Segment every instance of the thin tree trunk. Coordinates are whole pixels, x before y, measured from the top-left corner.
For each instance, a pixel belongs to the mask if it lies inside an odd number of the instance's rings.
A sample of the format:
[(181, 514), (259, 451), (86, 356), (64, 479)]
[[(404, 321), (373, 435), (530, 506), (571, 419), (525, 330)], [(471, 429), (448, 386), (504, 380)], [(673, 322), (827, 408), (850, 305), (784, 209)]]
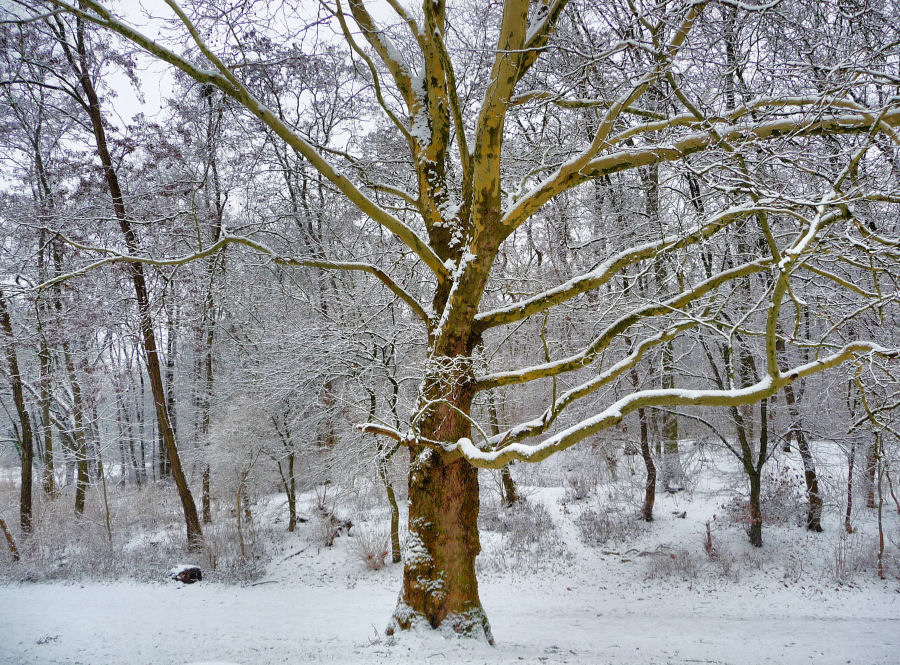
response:
[(398, 563), (401, 561), (401, 554), (399, 532), (399, 509), (394, 489), (387, 472), (386, 464), (386, 460), (382, 460), (379, 464), (379, 474), (384, 485), (390, 509), (390, 531), (391, 551), (392, 563)]
[(866, 507), (872, 509), (876, 508), (876, 473), (878, 454), (877, 448), (878, 444), (876, 438), (874, 437), (866, 452), (865, 469)]
[[(500, 474), (502, 489), (502, 501), (505, 506), (510, 507), (519, 501), (519, 496), (508, 464), (500, 469)], [(500, 431), (499, 418), (493, 391), (488, 391), (487, 402), (491, 432), (493, 436), (499, 435)]]
[[(178, 441), (178, 431), (176, 415), (175, 382), (175, 367), (177, 348), (177, 307), (165, 301), (171, 301), (171, 294), (166, 294), (166, 286), (163, 291), (164, 308), (166, 313), (166, 339), (165, 344), (166, 348), (164, 366), (164, 377), (166, 408), (173, 437)], [(168, 452), (162, 427), (160, 427), (160, 465), (163, 475), (167, 477), (172, 475), (171, 464), (168, 458)], [(170, 282), (167, 287), (171, 286)]]
[(500, 469), (501, 482), (503, 487), (503, 503), (509, 508), (519, 501), (519, 496), (514, 482), (512, 478), (509, 464), (508, 464)]
[(241, 561), (246, 561), (246, 553), (242, 527), (242, 503), (243, 479), (239, 482), (236, 494), (236, 508), (237, 528), (239, 539), (239, 543), (241, 555)]
[(851, 445), (848, 462), (847, 497), (844, 525), (845, 529), (848, 534), (852, 534), (853, 530), (851, 521), (853, 502), (853, 471), (855, 463), (856, 449), (856, 444), (854, 441)]
[[(195, 551), (202, 546), (202, 531), (195, 504), (182, 469), (173, 428), (169, 418), (147, 285), (142, 264), (137, 262), (127, 264), (136, 295), (146, 362), (159, 425), (163, 436), (167, 457), (182, 505), (185, 520), (189, 547)], [(114, 209), (128, 252), (135, 255), (140, 253), (138, 239), (127, 213), (123, 195), (108, 147), (99, 100), (91, 77), (83, 24), (79, 18), (77, 22), (76, 40), (77, 58), (71, 52), (64, 37), (61, 44), (73, 69), (79, 76), (79, 82), (88, 102), (87, 108), (93, 130), (96, 146), (113, 204)], [(64, 30), (59, 19), (60, 31)]]
[(75, 446), (74, 451), (77, 471), (75, 495), (75, 512), (80, 515), (84, 512), (87, 485), (89, 480), (84, 417), (84, 407), (81, 389), (70, 349), (64, 342), (63, 351), (66, 370), (72, 390), (73, 408), (73, 414), (75, 429), (73, 434)]
[(50, 352), (45, 337), (41, 331), (40, 336), (40, 392), (41, 414), (44, 444), (44, 465), (42, 475), (42, 485), (45, 495), (51, 499), (55, 499), (57, 494), (55, 484), (52, 423), (50, 410), (52, 397), (50, 367), (51, 361)]
[[(683, 490), (685, 485), (684, 476), (679, 447), (678, 417), (672, 412), (667, 410), (662, 413), (663, 469), (663, 480), (666, 491), (672, 493)], [(664, 345), (662, 352), (662, 389), (675, 389), (674, 355), (671, 341)]]
[(882, 484), (882, 478), (884, 469), (883, 448), (881, 434), (877, 432), (875, 434), (875, 460), (877, 467), (877, 494), (878, 498), (877, 507), (877, 517), (879, 540), (879, 546), (877, 558), (877, 569), (879, 578), (884, 580), (884, 559), (885, 541), (883, 523), (883, 506), (884, 500)]
[[(649, 438), (649, 424), (646, 409), (640, 408), (638, 414), (640, 433), (640, 451), (646, 468), (645, 493), (642, 509), (642, 519), (647, 522), (653, 522), (653, 510), (655, 502), (656, 483), (657, 477), (656, 467), (654, 463)], [(632, 367), (631, 374), (632, 384), (636, 388), (640, 385), (636, 369)]]
[(900, 514), (900, 502), (897, 497), (894, 491), (893, 486), (893, 482), (890, 475), (889, 469), (886, 463), (884, 465), (885, 480), (886, 479), (891, 497), (895, 504), (898, 514)]
[(788, 383), (783, 390), (791, 419), (792, 419), (791, 431), (795, 439), (803, 464), (808, 504), (806, 525), (808, 530), (822, 533), (821, 518), (823, 503), (818, 484), (818, 480), (814, 461), (809, 446), (808, 440), (802, 425), (801, 417), (792, 385)]
[(101, 449), (98, 442), (96, 450), (97, 454), (97, 465), (102, 492), (103, 503), (104, 505), (105, 525), (109, 544), (111, 544), (113, 538), (111, 526), (111, 519), (105, 471), (102, 459)]
[[(678, 416), (672, 411), (665, 411), (660, 414), (662, 439), (662, 483), (665, 490), (672, 493), (683, 490), (685, 485), (684, 476), (679, 447)], [(650, 221), (657, 228), (662, 228), (660, 213), (659, 169), (656, 164), (640, 170), (640, 174), (645, 193), (645, 210)], [(674, 348), (672, 341), (663, 344), (661, 358), (661, 372), (660, 376), (661, 388), (670, 390), (675, 388)], [(658, 257), (654, 262), (654, 275), (658, 293), (664, 293), (667, 288), (668, 272), (664, 259)]]
[(645, 494), (642, 509), (642, 520), (649, 522), (653, 522), (653, 510), (655, 502), (655, 498), (657, 474), (650, 447), (647, 415), (645, 409), (638, 409), (638, 416), (640, 428), (640, 439), (641, 453), (646, 469)]
[(137, 373), (140, 387), (140, 392), (135, 401), (135, 416), (138, 426), (137, 430), (140, 451), (139, 470), (140, 484), (147, 481), (147, 455), (145, 439), (146, 432), (145, 423), (145, 400), (146, 402), (144, 377), (143, 372), (140, 366), (140, 355), (136, 356)]
[(756, 547), (762, 547), (763, 543), (762, 534), (763, 515), (761, 509), (761, 484), (762, 472), (768, 452), (768, 432), (769, 428), (768, 417), (768, 399), (765, 398), (759, 402), (760, 416), (760, 425), (759, 442), (756, 460), (750, 475), (750, 516), (751, 522), (749, 536), (751, 544)]
[(209, 464), (205, 464), (202, 476), (202, 507), (203, 523), (208, 524), (212, 523), (211, 506), (211, 491), (210, 468)]
[(760, 502), (761, 490), (761, 473), (755, 472), (748, 472), (750, 484), (750, 495), (749, 499), (750, 515), (749, 535), (750, 543), (756, 547), (762, 547), (763, 543), (762, 536), (762, 515)]
[(288, 468), (287, 475), (288, 477), (285, 489), (287, 494), (289, 511), (289, 517), (288, 532), (294, 532), (296, 528), (297, 518), (296, 491), (296, 486), (294, 469), (295, 463), (295, 456), (293, 452), (288, 453)]
[(23, 533), (28, 534), (32, 529), (32, 490), (34, 446), (30, 415), (25, 404), (22, 380), (18, 364), (14, 334), (4, 295), (0, 290), (0, 327), (8, 339), (8, 343), (4, 344), (6, 359), (9, 369), (9, 376), (13, 395), (13, 399), (21, 427), (21, 463), (20, 486), (20, 527)]

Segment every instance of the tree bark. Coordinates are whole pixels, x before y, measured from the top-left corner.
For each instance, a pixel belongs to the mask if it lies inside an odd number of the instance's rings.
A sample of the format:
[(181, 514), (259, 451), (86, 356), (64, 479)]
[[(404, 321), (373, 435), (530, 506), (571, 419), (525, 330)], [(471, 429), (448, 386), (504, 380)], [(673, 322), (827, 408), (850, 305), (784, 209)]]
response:
[[(500, 469), (500, 475), (502, 487), (502, 501), (505, 506), (511, 507), (520, 499), (514, 481), (512, 478), (509, 463)], [(499, 416), (493, 391), (489, 391), (487, 397), (487, 402), (491, 434), (495, 436), (500, 434)]]
[(646, 469), (646, 475), (644, 501), (642, 508), (642, 519), (647, 522), (653, 522), (653, 510), (655, 502), (655, 497), (657, 474), (649, 442), (648, 421), (645, 409), (638, 409), (638, 415), (640, 426), (640, 439), (641, 453)]
[(50, 410), (52, 396), (51, 387), (50, 363), (51, 359), (49, 348), (43, 334), (41, 332), (40, 351), (40, 394), (42, 426), (44, 443), (44, 465), (42, 475), (42, 484), (43, 490), (47, 497), (54, 499), (56, 495), (53, 443), (52, 423)]
[(18, 363), (15, 340), (11, 321), (3, 292), (0, 290), (0, 327), (9, 341), (4, 345), (14, 403), (21, 427), (21, 463), (20, 486), (20, 527), (23, 533), (27, 534), (31, 532), (33, 512), (32, 497), (34, 442), (30, 416), (25, 403), (22, 380)]
[(390, 509), (390, 526), (391, 558), (393, 563), (398, 563), (402, 560), (399, 533), (399, 509), (394, 489), (387, 472), (386, 463), (385, 459), (379, 465), (379, 474), (384, 485)]
[[(481, 549), (477, 523), (479, 508), (478, 470), (463, 458), (454, 458), (434, 447), (413, 444), (410, 448), (408, 536), (404, 560), (403, 589), (387, 631), (389, 635), (421, 625), (447, 629), (456, 633), (483, 637), (493, 645), (493, 636), (479, 597), (474, 561)], [(455, 442), (471, 433), (470, 420), (462, 415), (470, 412), (472, 396), (467, 379), (471, 373), (470, 357), (441, 357), (431, 360), (432, 368), (424, 383), (422, 404), (426, 404), (421, 433), (425, 440)]]
[(808, 505), (806, 525), (808, 530), (822, 533), (821, 518), (823, 503), (819, 489), (817, 474), (814, 460), (811, 453), (808, 440), (802, 426), (801, 418), (792, 385), (788, 384), (784, 389), (785, 398), (792, 421), (791, 431), (794, 437), (800, 454), (804, 469), (804, 476), (807, 493)]
[(876, 471), (878, 455), (877, 447), (878, 445), (877, 440), (874, 436), (866, 451), (865, 470), (866, 507), (872, 509), (876, 508)]
[[(642, 519), (647, 522), (653, 522), (653, 510), (655, 503), (655, 498), (657, 475), (656, 467), (653, 458), (649, 438), (649, 420), (646, 409), (640, 408), (638, 412), (640, 439), (640, 451), (646, 470), (646, 474), (644, 500), (642, 508)], [(637, 389), (639, 385), (639, 379), (636, 369), (632, 367), (630, 375), (633, 386)]]
[(89, 481), (84, 416), (84, 408), (81, 390), (71, 352), (67, 344), (63, 343), (63, 353), (66, 370), (72, 390), (74, 427), (74, 452), (77, 470), (74, 511), (80, 515), (84, 512), (87, 485)]
[(850, 452), (848, 458), (847, 500), (844, 523), (845, 531), (849, 534), (853, 534), (852, 519), (853, 497), (853, 472), (855, 463), (856, 451), (856, 443), (852, 441)]
[(756, 547), (762, 547), (763, 543), (762, 534), (762, 514), (760, 502), (761, 496), (761, 473), (755, 470), (752, 471), (748, 470), (750, 486), (749, 506), (750, 514), (750, 522), (748, 532), (750, 543)]
[(286, 484), (286, 488), (289, 510), (289, 519), (288, 532), (295, 532), (297, 520), (296, 497), (296, 485), (294, 471), (295, 457), (293, 452), (288, 454), (288, 480)]
[(433, 628), (448, 627), (454, 632), (464, 634), (481, 633), (492, 644), (493, 639), (486, 615), (482, 609), (475, 572), (475, 560), (480, 548), (477, 520), (479, 504), (478, 471), (464, 459), (447, 461), (442, 453), (430, 448), (413, 447), (410, 451), (409, 492), (409, 532), (405, 555), (402, 593), (387, 631), (390, 636), (397, 629), (406, 630), (423, 621)]

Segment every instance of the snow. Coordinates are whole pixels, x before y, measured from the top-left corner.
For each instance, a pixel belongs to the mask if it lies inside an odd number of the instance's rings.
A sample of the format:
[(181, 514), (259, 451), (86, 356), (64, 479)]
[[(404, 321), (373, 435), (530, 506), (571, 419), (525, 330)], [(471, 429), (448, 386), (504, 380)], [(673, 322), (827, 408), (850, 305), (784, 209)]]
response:
[[(706, 664), (741, 665), (810, 663), (816, 665), (895, 665), (900, 662), (900, 583), (895, 566), (884, 581), (868, 569), (840, 582), (822, 571), (842, 537), (840, 505), (830, 505), (823, 534), (811, 534), (794, 524), (764, 526), (764, 549), (750, 548), (741, 524), (726, 524), (722, 505), (740, 477), (736, 462), (726, 454), (682, 442), (689, 491), (658, 495), (654, 523), (637, 522), (625, 508), (635, 503), (625, 495), (641, 486), (640, 457), (621, 459), (618, 483), (599, 483), (587, 499), (577, 500), (563, 486), (546, 486), (544, 478), (571, 472), (597, 481), (590, 450), (572, 449), (539, 466), (517, 465), (514, 470), (527, 506), (541, 506), (554, 530), (553, 540), (537, 540), (528, 565), (499, 529), (484, 525), (479, 563), (480, 593), (497, 646), (424, 629), (388, 638), (384, 635), (400, 586), (402, 567), (391, 563), (378, 571), (366, 570), (354, 554), (353, 537), (340, 536), (331, 549), (314, 545), (312, 523), (300, 524), (295, 534), (285, 534), (261, 581), (236, 585), (205, 581), (190, 585), (119, 580), (110, 582), (0, 584), (0, 665), (35, 665), (127, 663), (131, 665), (248, 665), (320, 663), (374, 664), (389, 663), (668, 665)], [(578, 518), (591, 510), (621, 516), (629, 538), (589, 546), (579, 535)], [(842, 486), (843, 452), (835, 448), (829, 455), (814, 441), (820, 476), (829, 487)], [(708, 561), (702, 547), (708, 520), (723, 562), (732, 560), (741, 573), (732, 579), (723, 574), (724, 563)], [(872, 514), (861, 507), (855, 519), (860, 543), (874, 543)], [(684, 576), (653, 572), (663, 565), (683, 561), (695, 561), (702, 571)], [(891, 555), (895, 557), (899, 518), (886, 502), (884, 516)], [(490, 474), (482, 474), (485, 514), (500, 511), (490, 492)], [(771, 473), (803, 483), (794, 466), (770, 466)], [(385, 515), (372, 513), (353, 520), (359, 525)]]
[(376, 583), (314, 587), (299, 580), (257, 587), (236, 588), (200, 583), (188, 587), (126, 583), (75, 585), (45, 584), (0, 588), (0, 633), (4, 646), (0, 658), (3, 665), (75, 663), (121, 663), (154, 665), (160, 663), (223, 662), (259, 665), (266, 663), (411, 663), (415, 662), (516, 663), (571, 663), (650, 664), (702, 662), (738, 664), (811, 662), (820, 665), (851, 663), (887, 664), (900, 662), (900, 594), (867, 590), (819, 596), (746, 588), (735, 591), (653, 589), (614, 583), (607, 575), (592, 583), (580, 574), (569, 580), (486, 581), (481, 592), (498, 646), (423, 634), (404, 636), (392, 644), (381, 635), (399, 587), (399, 568), (394, 566), (391, 575), (378, 578)]

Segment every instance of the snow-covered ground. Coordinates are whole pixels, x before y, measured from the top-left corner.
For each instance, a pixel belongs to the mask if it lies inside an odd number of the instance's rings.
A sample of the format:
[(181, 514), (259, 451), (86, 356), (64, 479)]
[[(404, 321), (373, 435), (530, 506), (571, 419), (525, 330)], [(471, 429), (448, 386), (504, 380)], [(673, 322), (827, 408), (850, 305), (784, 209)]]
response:
[(107, 663), (150, 664), (220, 661), (250, 665), (269, 663), (609, 663), (626, 665), (676, 663), (736, 663), (900, 664), (900, 595), (895, 590), (874, 588), (827, 593), (747, 587), (716, 590), (673, 585), (663, 588), (606, 578), (591, 584), (580, 575), (578, 584), (560, 578), (537, 580), (488, 580), (481, 590), (497, 641), (497, 647), (436, 635), (405, 637), (392, 646), (380, 635), (398, 588), (397, 569), (365, 581), (339, 580), (334, 587), (295, 580), (242, 588), (200, 583), (191, 586), (131, 583), (17, 586), (0, 589), (0, 624), (3, 636), (0, 659), (5, 664)]
[[(356, 552), (353, 536), (339, 536), (331, 548), (322, 546), (312, 519), (274, 545), (263, 578), (234, 586), (208, 579), (188, 586), (173, 581), (53, 582), (0, 584), (0, 661), (3, 665), (236, 663), (243, 665), (274, 663), (577, 663), (629, 665), (706, 663), (727, 664), (789, 663), (873, 665), (900, 664), (900, 583), (895, 566), (882, 581), (870, 570), (849, 560), (872, 550), (872, 511), (858, 511), (859, 533), (843, 538), (837, 505), (828, 517), (824, 534), (810, 534), (791, 522), (765, 526), (763, 550), (750, 548), (741, 526), (725, 519), (727, 469), (717, 468), (683, 493), (659, 496), (654, 524), (637, 523), (628, 510), (611, 521), (596, 521), (614, 504), (629, 506), (635, 485), (626, 480), (576, 501), (573, 488), (545, 486), (539, 471), (522, 479), (526, 504), (512, 520), (485, 491), (481, 594), (497, 642), (496, 646), (431, 632), (389, 640), (382, 635), (400, 587), (401, 566), (389, 564), (380, 571), (367, 570)], [(890, 553), (896, 558), (899, 522), (892, 504), (883, 506)], [(711, 560), (704, 551), (707, 519), (718, 556)], [(372, 513), (357, 512), (355, 531), (373, 527)], [(584, 534), (610, 529), (610, 540), (591, 544)], [(264, 520), (268, 510), (282, 510), (276, 498), (254, 518)]]

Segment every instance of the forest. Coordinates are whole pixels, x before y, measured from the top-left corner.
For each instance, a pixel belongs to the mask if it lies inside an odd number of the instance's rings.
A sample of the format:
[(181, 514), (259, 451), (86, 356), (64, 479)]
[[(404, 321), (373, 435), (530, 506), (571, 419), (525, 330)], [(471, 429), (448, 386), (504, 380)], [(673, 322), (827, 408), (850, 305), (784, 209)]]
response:
[[(437, 655), (450, 662), (655, 663), (900, 662), (900, 341), (900, 7), (895, 0), (28, 0), (6, 0), (0, 7), (0, 646), (1, 663), (126, 662), (415, 662)], [(161, 635), (191, 633), (190, 645), (161, 645)]]

